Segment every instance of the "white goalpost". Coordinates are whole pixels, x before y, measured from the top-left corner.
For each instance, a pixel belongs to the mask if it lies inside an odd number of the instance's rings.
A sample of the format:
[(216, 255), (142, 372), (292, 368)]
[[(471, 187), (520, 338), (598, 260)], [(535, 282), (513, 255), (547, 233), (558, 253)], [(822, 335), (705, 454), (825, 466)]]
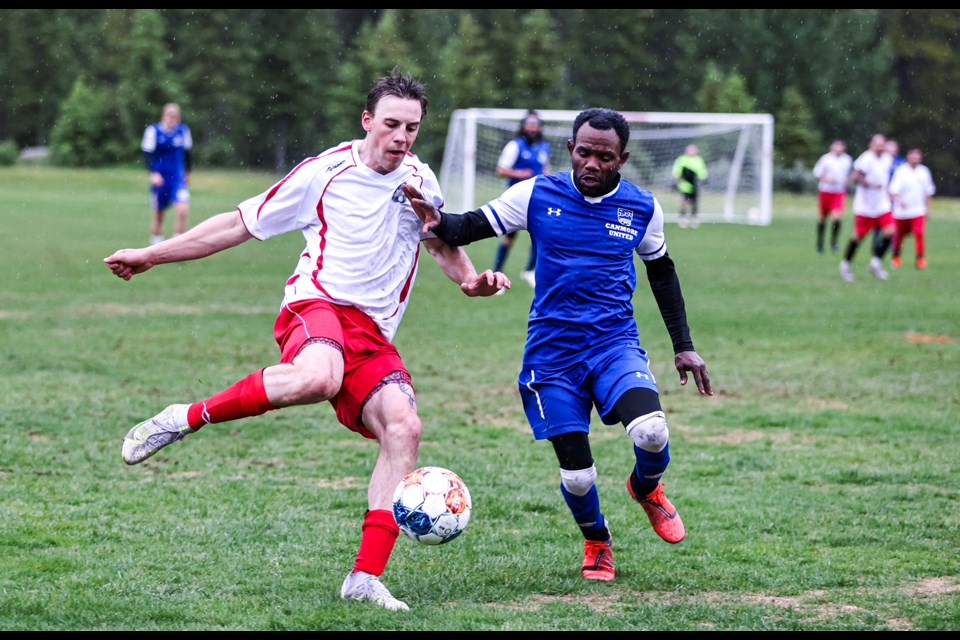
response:
[[(621, 112), (632, 128), (627, 148), (631, 155), (621, 172), (630, 181), (653, 192), (662, 205), (667, 223), (678, 220), (680, 194), (675, 190), (672, 174), (673, 163), (689, 143), (696, 144), (707, 165), (708, 177), (698, 188), (698, 218), (703, 222), (713, 222), (769, 225), (771, 221), (773, 116), (768, 114), (689, 113), (674, 112)], [(459, 211), (474, 209), (494, 198), (506, 189), (506, 182), (495, 175), (495, 165), (504, 144), (518, 134), (521, 119), (526, 115), (527, 109), (498, 109), (472, 108), (455, 110), (451, 116), (439, 178), (448, 208)], [(544, 137), (551, 143), (551, 171), (570, 171), (570, 159), (565, 142), (571, 137), (573, 121), (580, 111), (537, 110), (543, 122)]]

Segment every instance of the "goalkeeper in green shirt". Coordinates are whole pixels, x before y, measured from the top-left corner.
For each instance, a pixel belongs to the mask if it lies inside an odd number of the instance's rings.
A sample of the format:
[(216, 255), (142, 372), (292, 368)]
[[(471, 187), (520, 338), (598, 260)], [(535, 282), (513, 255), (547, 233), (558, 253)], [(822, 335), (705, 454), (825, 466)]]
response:
[(696, 228), (699, 223), (697, 218), (698, 184), (707, 178), (707, 170), (704, 160), (699, 154), (697, 146), (693, 144), (688, 144), (683, 155), (679, 156), (674, 162), (672, 173), (677, 188), (681, 195), (679, 225), (682, 229), (687, 227)]

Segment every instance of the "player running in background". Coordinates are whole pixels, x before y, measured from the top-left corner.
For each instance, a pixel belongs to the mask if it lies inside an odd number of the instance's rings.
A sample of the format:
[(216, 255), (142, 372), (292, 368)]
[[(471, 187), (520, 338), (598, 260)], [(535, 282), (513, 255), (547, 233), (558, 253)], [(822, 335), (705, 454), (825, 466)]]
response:
[(392, 342), (412, 292), (422, 243), (444, 272), (467, 296), (489, 296), (511, 283), (503, 274), (486, 271), (478, 276), (466, 253), (420, 231), (422, 225), (400, 187), (413, 183), (437, 207), (443, 200), (434, 171), (411, 153), (429, 102), (422, 84), (396, 71), (378, 80), (369, 93), (360, 121), (366, 137), (344, 142), (302, 162), (266, 191), (239, 204), (238, 209), (211, 217), (180, 236), (146, 248), (119, 250), (103, 260), (115, 275), (126, 280), (159, 264), (199, 259), (253, 239), (262, 240), (291, 231), (300, 231), (306, 242), (291, 276), (286, 280), (283, 300), (274, 326), (281, 362), (258, 370), (212, 396), (188, 404), (174, 404), (129, 430), (122, 444), (122, 458), (129, 465), (141, 463), (162, 448), (208, 425), (238, 420), (288, 406), (330, 402), (341, 424), (380, 445), (369, 483), (358, 554), (340, 590), (344, 600), (368, 600), (393, 611), (409, 609), (379, 581), (400, 533), (392, 512), (393, 489), (416, 465), (422, 428), (410, 375)]
[(845, 140), (836, 139), (830, 144), (830, 149), (817, 160), (812, 172), (818, 180), (818, 220), (816, 228), (816, 253), (823, 253), (826, 225), (828, 218), (831, 222), (830, 239), (831, 252), (838, 253), (838, 243), (850, 173), (853, 161), (850, 155), (846, 153)]
[(909, 235), (913, 234), (915, 246), (915, 264), (918, 269), (925, 269), (927, 265), (925, 254), (925, 221), (930, 209), (932, 198), (936, 191), (929, 169), (922, 162), (923, 157), (920, 148), (909, 149), (906, 155), (906, 162), (895, 169), (889, 189), (893, 203), (892, 213), (895, 224), (891, 263), (894, 268), (901, 267), (901, 252), (904, 239)]
[[(508, 187), (537, 175), (550, 174), (549, 163), (551, 146), (543, 137), (542, 122), (536, 110), (529, 110), (520, 124), (520, 128), (515, 138), (511, 139), (503, 148), (496, 167), (497, 175), (507, 179)], [(514, 231), (503, 235), (495, 255), (493, 271), (502, 271), (518, 232)], [(519, 276), (532, 287), (535, 287), (536, 247), (531, 244), (526, 266)]]
[(882, 266), (882, 259), (892, 240), (894, 229), (890, 198), (888, 191), (891, 156), (885, 152), (886, 137), (879, 133), (872, 136), (869, 146), (854, 162), (850, 180), (856, 184), (853, 206), (854, 218), (854, 233), (849, 241), (839, 268), (841, 277), (846, 281), (854, 281), (854, 276), (851, 269), (851, 262), (857, 251), (862, 240), (876, 228), (880, 230), (880, 239), (872, 244), (873, 255), (869, 263), (870, 272), (879, 279), (887, 281), (888, 275)]
[(632, 302), (637, 280), (634, 258), (639, 256), (674, 348), (674, 363), (683, 386), (691, 373), (700, 394), (714, 394), (705, 363), (693, 348), (680, 283), (664, 237), (662, 208), (653, 194), (624, 179), (619, 173), (628, 158), (629, 125), (621, 114), (609, 109), (591, 108), (578, 114), (568, 146), (573, 171), (543, 176), (514, 185), (496, 199), (467, 214), (441, 213), (435, 203), (405, 184), (404, 188), (425, 227), (454, 246), (527, 228), (538, 251), (539, 280), (530, 309), (527, 336), (518, 386), (534, 439), (551, 442), (560, 466), (560, 491), (584, 538), (584, 557), (580, 572), (585, 579), (610, 581), (615, 578), (610, 527), (602, 513), (596, 482), (597, 472), (588, 438), (594, 406), (605, 425), (621, 423), (630, 438), (635, 459), (626, 481), (626, 492), (643, 508), (655, 532), (665, 541), (678, 544), (685, 536), (685, 528), (677, 511), (664, 494), (661, 480), (670, 460), (667, 421), (645, 349), (641, 345)]
[(164, 240), (164, 224), (165, 212), (172, 203), (175, 208), (173, 236), (181, 234), (187, 230), (190, 197), (188, 187), (192, 164), (191, 155), (193, 143), (190, 128), (181, 121), (181, 109), (176, 103), (169, 103), (163, 106), (160, 122), (149, 125), (145, 130), (141, 142), (144, 162), (150, 174), (150, 199), (152, 212), (150, 244), (155, 244)]

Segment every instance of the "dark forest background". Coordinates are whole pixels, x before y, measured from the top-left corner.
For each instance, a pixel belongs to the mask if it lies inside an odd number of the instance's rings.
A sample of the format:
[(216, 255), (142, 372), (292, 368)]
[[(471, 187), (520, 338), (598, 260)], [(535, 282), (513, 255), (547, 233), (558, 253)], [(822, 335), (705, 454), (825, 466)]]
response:
[(775, 117), (775, 163), (778, 186), (798, 185), (835, 136), (846, 139), (855, 158), (877, 131), (899, 139), (902, 149), (921, 147), (942, 195), (959, 195), (960, 125), (960, 9), (635, 9), (631, 10), (463, 9), (232, 9), (11, 9), (0, 12), (0, 146), (10, 157), (27, 147), (48, 147), (53, 164), (90, 167), (140, 162), (139, 140), (146, 125), (157, 120), (163, 103), (177, 101), (194, 134), (195, 166), (240, 167), (285, 171), (303, 158), (360, 134), (359, 115), (373, 79), (398, 66), (427, 84), (431, 104), (414, 151), (433, 166), (440, 167), (449, 116), (458, 107), (493, 107), (579, 110), (593, 105), (632, 111), (772, 113)]

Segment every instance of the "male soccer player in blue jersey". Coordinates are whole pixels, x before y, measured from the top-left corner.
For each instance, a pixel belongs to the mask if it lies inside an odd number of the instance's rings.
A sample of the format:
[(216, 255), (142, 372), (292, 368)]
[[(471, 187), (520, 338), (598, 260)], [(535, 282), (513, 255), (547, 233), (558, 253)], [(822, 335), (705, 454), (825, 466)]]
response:
[(163, 106), (160, 122), (149, 125), (145, 130), (141, 144), (145, 164), (150, 174), (150, 198), (152, 211), (151, 234), (151, 245), (164, 240), (163, 229), (165, 212), (172, 203), (175, 207), (175, 217), (172, 235), (179, 235), (187, 230), (189, 197), (188, 185), (191, 166), (192, 135), (189, 127), (181, 121), (181, 109), (176, 103), (169, 103)]
[(678, 276), (665, 244), (662, 208), (653, 194), (625, 180), (619, 172), (628, 158), (629, 125), (619, 112), (604, 108), (590, 108), (577, 115), (568, 145), (573, 171), (542, 176), (519, 183), (479, 209), (458, 215), (439, 211), (408, 184), (403, 188), (425, 226), (446, 242), (456, 246), (526, 228), (538, 251), (537, 284), (529, 315), (527, 340), (518, 381), (523, 405), (535, 439), (551, 441), (560, 464), (560, 490), (585, 540), (581, 573), (585, 579), (609, 581), (615, 579), (610, 529), (603, 515), (595, 482), (597, 474), (588, 438), (591, 413), (595, 406), (604, 424), (621, 423), (632, 440), (636, 462), (625, 484), (630, 496), (643, 507), (656, 533), (667, 542), (678, 543), (686, 536), (680, 515), (664, 494), (661, 478), (670, 460), (667, 423), (645, 349), (641, 347), (632, 302), (636, 283), (635, 254), (642, 260), (655, 299), (672, 341), (681, 385), (692, 375), (700, 394), (714, 395), (704, 360), (694, 351)]
[[(507, 179), (507, 187), (537, 175), (550, 173), (549, 164), (551, 146), (543, 137), (543, 123), (537, 111), (530, 109), (520, 124), (520, 128), (516, 136), (505, 145), (498, 160), (496, 170), (497, 175)], [(493, 271), (502, 271), (516, 237), (517, 230), (503, 234), (495, 255)], [(531, 287), (535, 287), (536, 245), (531, 245), (526, 266), (520, 275)]]

